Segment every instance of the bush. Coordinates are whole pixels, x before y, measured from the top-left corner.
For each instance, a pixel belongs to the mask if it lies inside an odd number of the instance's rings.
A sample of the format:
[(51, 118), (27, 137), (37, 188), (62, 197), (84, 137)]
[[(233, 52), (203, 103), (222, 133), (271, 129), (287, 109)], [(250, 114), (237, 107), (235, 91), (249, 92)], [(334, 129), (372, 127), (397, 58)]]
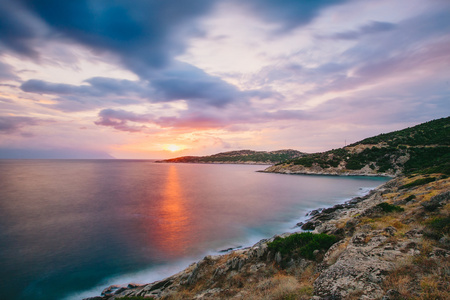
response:
[(384, 212), (388, 213), (391, 212), (401, 212), (405, 210), (402, 207), (394, 205), (392, 205), (386, 202), (383, 202), (377, 205), (377, 206), (381, 208), (383, 211)]
[(408, 196), (406, 199), (405, 197), (405, 202), (408, 202), (415, 199), (417, 197), (415, 195), (412, 195)]
[(278, 237), (272, 242), (268, 243), (268, 248), (272, 251), (279, 252), (283, 255), (291, 254), (296, 253), (305, 258), (313, 260), (315, 256), (314, 256), (313, 252), (316, 250), (328, 250), (337, 240), (336, 236), (328, 235), (323, 233), (319, 234), (315, 234), (308, 232), (302, 232), (304, 233), (293, 234), (285, 238)]
[(426, 184), (432, 182), (436, 180), (436, 178), (432, 177), (428, 177), (424, 178), (418, 179), (412, 182), (401, 186), (399, 189), (402, 189), (409, 188)]
[(436, 231), (446, 234), (450, 234), (450, 217), (445, 217), (443, 218), (435, 218), (428, 222), (429, 226), (429, 227)]

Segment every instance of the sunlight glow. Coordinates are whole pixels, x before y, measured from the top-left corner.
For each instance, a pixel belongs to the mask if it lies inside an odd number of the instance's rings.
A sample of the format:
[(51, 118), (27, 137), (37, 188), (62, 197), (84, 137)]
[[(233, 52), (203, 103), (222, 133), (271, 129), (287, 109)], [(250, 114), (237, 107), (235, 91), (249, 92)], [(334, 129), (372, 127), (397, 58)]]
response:
[(174, 152), (179, 151), (183, 149), (183, 147), (178, 145), (172, 144), (168, 144), (170, 145), (164, 145), (164, 149), (169, 151)]

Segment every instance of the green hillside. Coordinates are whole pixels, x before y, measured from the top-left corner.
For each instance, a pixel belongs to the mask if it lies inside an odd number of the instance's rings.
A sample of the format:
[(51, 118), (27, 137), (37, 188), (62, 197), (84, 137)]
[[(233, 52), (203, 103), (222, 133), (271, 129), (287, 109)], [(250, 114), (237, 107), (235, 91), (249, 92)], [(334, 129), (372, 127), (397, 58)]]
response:
[(192, 163), (256, 163), (273, 164), (277, 163), (305, 155), (302, 152), (294, 150), (289, 149), (287, 150), (281, 150), (268, 152), (264, 151), (259, 151), (245, 150), (225, 152), (212, 155), (208, 156), (186, 156), (160, 161), (161, 162)]
[(285, 165), (301, 165), (305, 167), (319, 167), (325, 170), (331, 168), (338, 168), (351, 171), (370, 168), (375, 173), (388, 173), (393, 174), (401, 172), (407, 174), (420, 172), (421, 173), (450, 173), (450, 117), (440, 119), (431, 121), (409, 128), (368, 138), (343, 148), (330, 150), (326, 152), (310, 154), (300, 158), (293, 159), (283, 163)]

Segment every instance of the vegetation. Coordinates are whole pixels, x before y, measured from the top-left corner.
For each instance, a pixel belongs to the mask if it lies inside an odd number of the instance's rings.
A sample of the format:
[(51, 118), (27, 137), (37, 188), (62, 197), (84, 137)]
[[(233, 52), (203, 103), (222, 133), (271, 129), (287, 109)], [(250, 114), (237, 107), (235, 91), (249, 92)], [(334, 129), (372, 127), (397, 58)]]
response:
[(274, 239), (274, 241), (268, 244), (269, 249), (275, 252), (275, 253), (279, 252), (283, 255), (298, 253), (302, 257), (312, 260), (315, 258), (314, 251), (317, 250), (328, 250), (338, 239), (334, 236), (322, 233), (323, 234), (315, 234), (308, 232), (301, 232), (303, 233), (294, 234), (289, 236), (285, 238), (278, 237)]
[(403, 145), (415, 146), (428, 145), (443, 145), (450, 146), (450, 117), (449, 117), (439, 119), (426, 122), (410, 128), (379, 135), (365, 139), (357, 143), (350, 145), (351, 146), (359, 144), (371, 144), (386, 143), (392, 147), (397, 147)]
[(381, 208), (383, 211), (384, 212), (388, 213), (391, 212), (401, 212), (405, 210), (402, 207), (395, 205), (390, 204), (386, 202), (383, 202), (377, 205), (377, 206)]
[(426, 223), (426, 227), (424, 231), (424, 233), (427, 237), (438, 240), (444, 236), (445, 235), (450, 235), (450, 216), (445, 216), (447, 217), (435, 217), (430, 220)]
[(381, 173), (389, 172), (393, 174), (399, 171), (408, 174), (419, 173), (423, 174), (440, 173), (450, 175), (450, 117), (447, 117), (425, 123), (406, 129), (372, 137), (339, 149), (335, 149), (325, 152), (306, 155), (302, 157), (289, 160), (285, 164), (301, 165), (305, 167), (310, 167), (317, 165), (323, 169), (334, 168), (341, 166), (348, 170), (359, 170), (367, 166), (374, 172)]
[(225, 152), (216, 154), (209, 156), (188, 156), (180, 157), (172, 159), (165, 160), (162, 162), (172, 162), (195, 163), (242, 163), (251, 162), (273, 164), (299, 157), (305, 154), (295, 150), (287, 149), (289, 150), (281, 150), (268, 152), (262, 151), (257, 151), (245, 150)]
[(418, 186), (423, 185), (434, 181), (437, 179), (434, 177), (424, 177), (426, 178), (421, 178), (413, 181), (407, 184), (402, 185), (400, 188), (401, 189), (409, 188)]

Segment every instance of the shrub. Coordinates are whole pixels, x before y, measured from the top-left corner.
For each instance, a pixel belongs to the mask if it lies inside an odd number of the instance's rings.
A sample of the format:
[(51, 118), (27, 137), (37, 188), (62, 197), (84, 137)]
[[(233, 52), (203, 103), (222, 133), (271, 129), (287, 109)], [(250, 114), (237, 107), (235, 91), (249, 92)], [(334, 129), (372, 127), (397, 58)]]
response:
[(417, 197), (415, 195), (412, 195), (408, 196), (406, 199), (405, 197), (405, 202), (408, 202), (415, 199)]
[(315, 234), (308, 232), (302, 232), (304, 233), (293, 234), (285, 238), (278, 237), (272, 242), (268, 243), (269, 249), (275, 252), (279, 252), (283, 255), (297, 253), (301, 256), (305, 258), (313, 260), (315, 256), (313, 252), (316, 250), (328, 250), (337, 240), (336, 236), (328, 235), (323, 233), (319, 234)]
[(401, 186), (399, 189), (402, 189), (409, 188), (422, 185), (435, 181), (437, 179), (434, 177), (428, 177), (424, 178), (418, 179), (412, 182)]
[(405, 210), (401, 207), (396, 205), (392, 205), (386, 202), (383, 202), (377, 205), (377, 206), (381, 208), (383, 211), (384, 212), (388, 213), (391, 212), (401, 212)]
[(438, 232), (446, 234), (450, 234), (450, 217), (445, 217), (443, 218), (435, 218), (429, 221), (428, 223), (429, 227)]

